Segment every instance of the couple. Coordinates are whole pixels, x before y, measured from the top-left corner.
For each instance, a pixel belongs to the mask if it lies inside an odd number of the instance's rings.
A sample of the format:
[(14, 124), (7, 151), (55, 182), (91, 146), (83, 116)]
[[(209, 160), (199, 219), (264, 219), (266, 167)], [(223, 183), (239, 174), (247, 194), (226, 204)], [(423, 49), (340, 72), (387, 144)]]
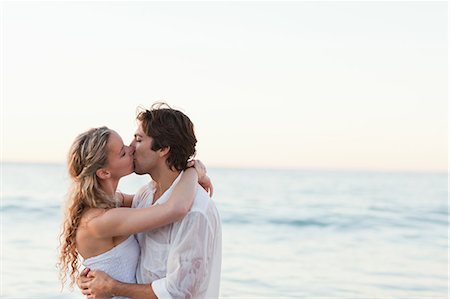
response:
[[(212, 195), (212, 185), (201, 162), (187, 162), (195, 153), (196, 139), (191, 121), (186, 115), (163, 104), (156, 104), (151, 109), (139, 112), (137, 116), (138, 126), (131, 146), (125, 146), (121, 138), (116, 132), (104, 127), (89, 130), (76, 138), (69, 152), (68, 167), (73, 183), (69, 198), (61, 239), (61, 248), (59, 266), (62, 281), (66, 281), (66, 274), (70, 272), (71, 286), (76, 281), (86, 298), (128, 297), (133, 298), (218, 298), (219, 294), (221, 259), (221, 226), (219, 216), (213, 201), (209, 199), (208, 190)], [(133, 163), (135, 174), (150, 174), (152, 180), (133, 196), (116, 192), (119, 179), (133, 172)], [(81, 256), (86, 269), (78, 276), (79, 258)]]

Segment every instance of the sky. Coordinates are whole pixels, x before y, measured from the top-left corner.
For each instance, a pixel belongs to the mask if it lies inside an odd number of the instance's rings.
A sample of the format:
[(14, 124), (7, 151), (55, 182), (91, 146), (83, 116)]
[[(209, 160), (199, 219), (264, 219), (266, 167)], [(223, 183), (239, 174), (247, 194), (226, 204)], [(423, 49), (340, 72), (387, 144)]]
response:
[(2, 1), (1, 7), (1, 162), (41, 162), (64, 163), (71, 143), (78, 134), (90, 128), (105, 125), (117, 131), (127, 143), (131, 142), (136, 126), (135, 118), (137, 106), (150, 107), (153, 102), (163, 101), (187, 114), (194, 123), (197, 137), (197, 157), (210, 167), (327, 169), (402, 171), (448, 171), (448, 1), (434, 2), (171, 2), (37, 2)]

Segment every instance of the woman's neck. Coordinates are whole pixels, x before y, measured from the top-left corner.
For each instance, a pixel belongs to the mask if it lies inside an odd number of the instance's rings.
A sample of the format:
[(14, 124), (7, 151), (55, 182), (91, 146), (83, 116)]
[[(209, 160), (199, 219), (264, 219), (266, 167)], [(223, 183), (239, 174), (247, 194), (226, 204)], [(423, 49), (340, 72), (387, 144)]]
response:
[(100, 184), (102, 189), (106, 194), (111, 196), (115, 196), (119, 180), (104, 180), (99, 182), (101, 183)]

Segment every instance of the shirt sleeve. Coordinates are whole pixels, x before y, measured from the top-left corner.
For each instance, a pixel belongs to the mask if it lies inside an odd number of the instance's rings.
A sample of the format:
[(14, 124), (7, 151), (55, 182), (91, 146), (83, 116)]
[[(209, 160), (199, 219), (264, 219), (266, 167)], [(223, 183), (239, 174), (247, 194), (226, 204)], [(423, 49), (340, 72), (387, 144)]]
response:
[(214, 233), (205, 215), (199, 212), (193, 212), (189, 213), (180, 223), (180, 227), (177, 232), (168, 255), (167, 270), (167, 277), (154, 281), (152, 285), (153, 290), (159, 299), (166, 298), (192, 298), (197, 297), (206, 290), (199, 289), (208, 285), (206, 280), (210, 278), (212, 256), (214, 251)]
[(153, 191), (152, 182), (149, 183), (141, 187), (138, 192), (134, 195), (132, 202), (131, 208), (136, 208), (140, 206), (142, 201), (147, 200), (145, 199), (151, 197), (152, 200), (153, 196)]

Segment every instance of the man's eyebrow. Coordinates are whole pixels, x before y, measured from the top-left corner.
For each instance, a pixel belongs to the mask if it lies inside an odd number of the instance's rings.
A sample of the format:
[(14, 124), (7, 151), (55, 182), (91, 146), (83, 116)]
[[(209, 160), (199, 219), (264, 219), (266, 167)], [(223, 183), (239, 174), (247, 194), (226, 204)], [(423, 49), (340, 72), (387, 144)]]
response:
[(124, 149), (124, 145), (123, 145), (120, 150), (119, 154), (121, 154), (122, 153)]

